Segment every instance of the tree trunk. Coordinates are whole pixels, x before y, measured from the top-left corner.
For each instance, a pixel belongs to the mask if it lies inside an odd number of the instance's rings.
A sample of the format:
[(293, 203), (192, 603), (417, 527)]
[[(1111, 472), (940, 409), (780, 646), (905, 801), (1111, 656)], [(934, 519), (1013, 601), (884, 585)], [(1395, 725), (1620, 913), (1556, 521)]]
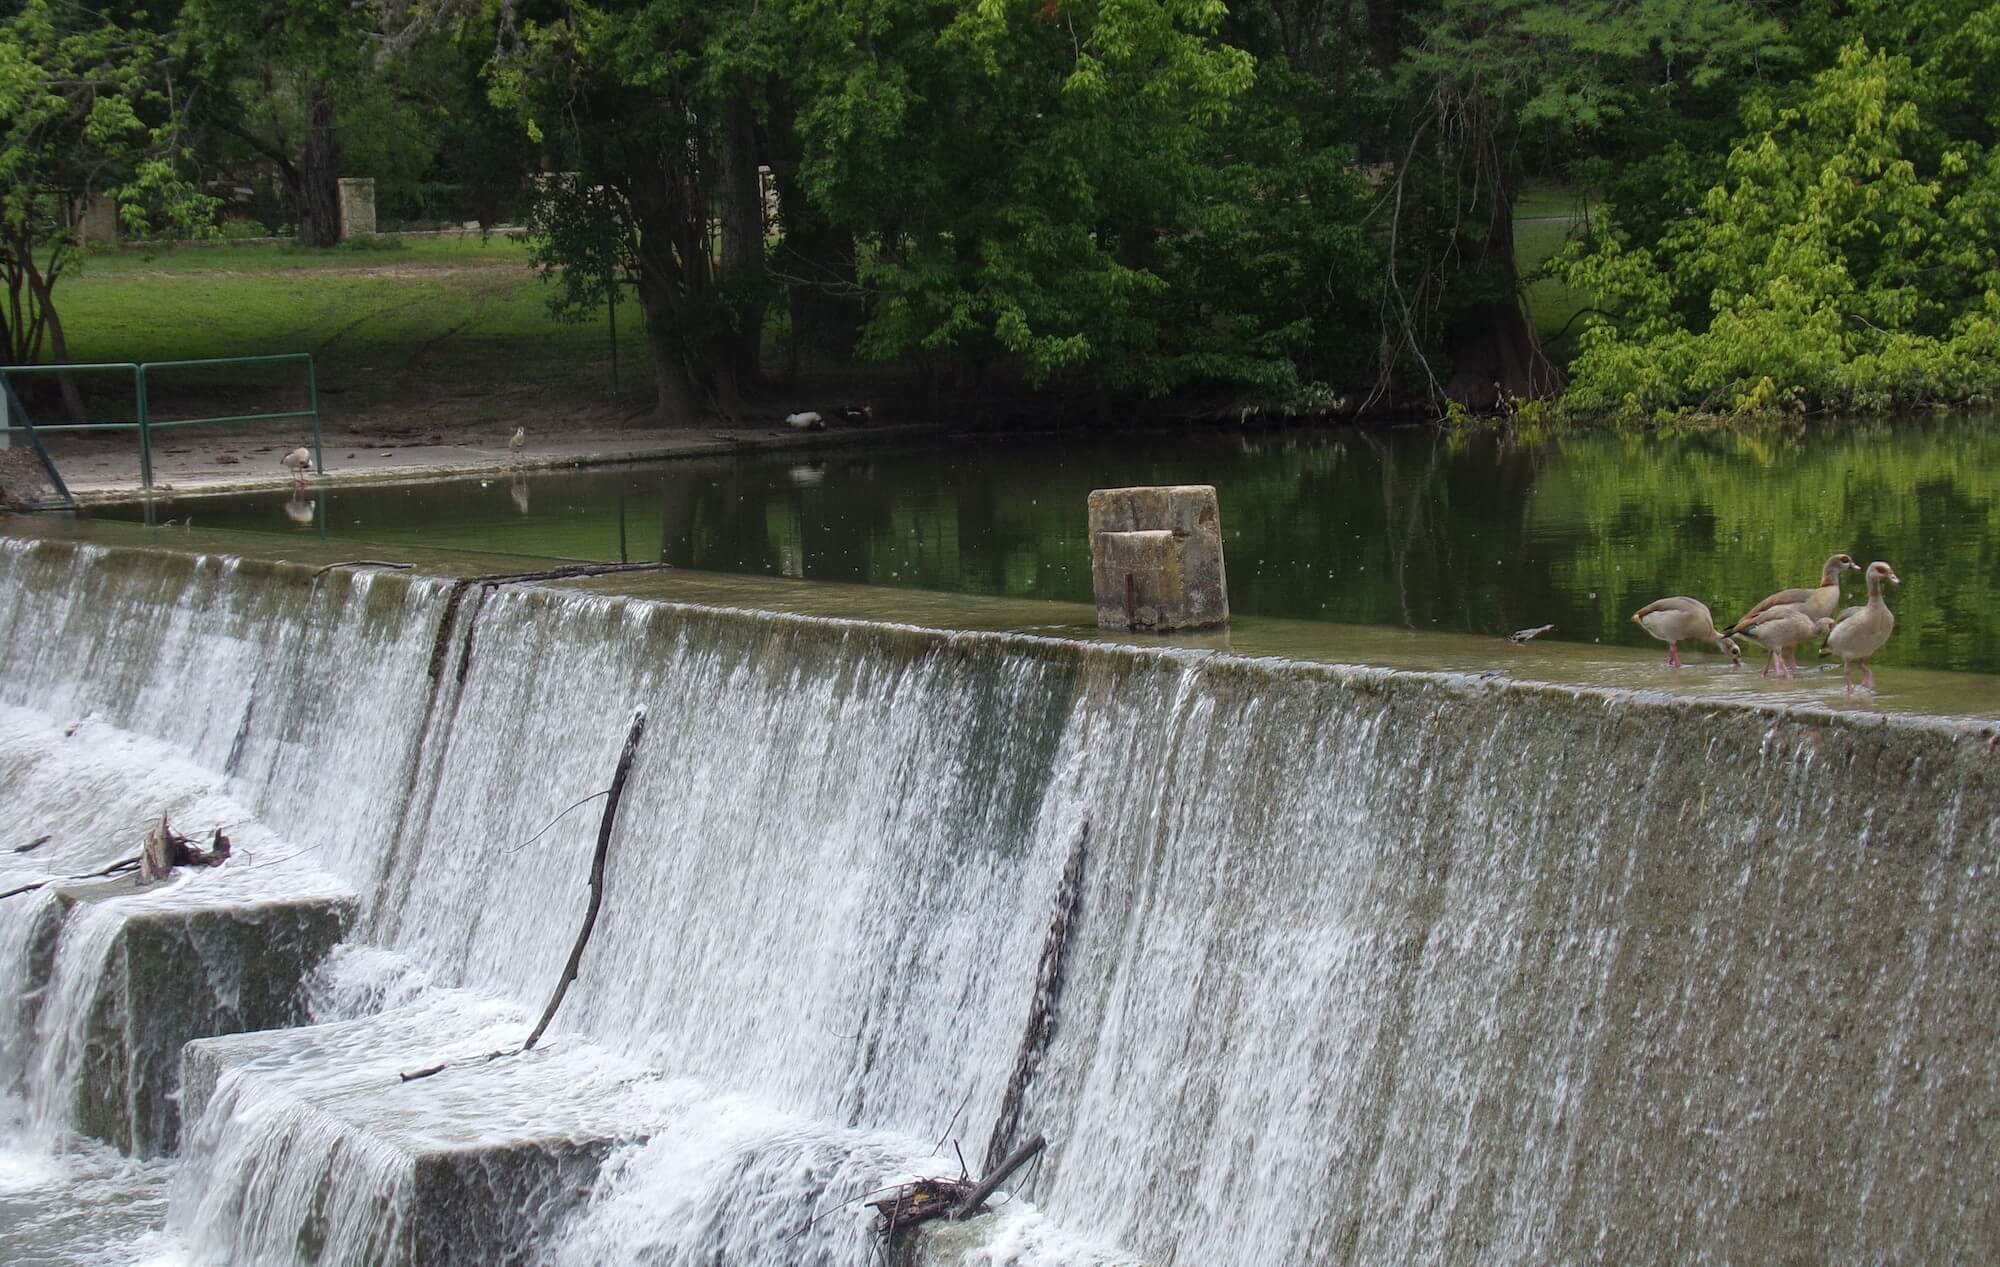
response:
[(726, 398), (755, 395), (762, 382), (761, 363), (762, 328), (767, 299), (764, 211), (758, 168), (758, 150), (754, 118), (747, 97), (737, 97), (725, 108), (719, 205), (721, 228), (720, 292), (732, 321), (718, 337), (717, 374)]
[(338, 188), (338, 161), (335, 133), (335, 109), (331, 94), (324, 82), (314, 81), (307, 88), (306, 136), (293, 192), (299, 223), (300, 244), (313, 247), (331, 247), (339, 242), (341, 235)]
[(647, 267), (643, 251), (635, 290), (644, 315), (656, 386), (655, 420), (659, 426), (692, 426), (702, 416), (701, 394), (687, 364), (687, 351), (676, 315), (672, 279), (661, 277), (655, 269)]
[[(865, 311), (855, 273), (856, 251), (852, 233), (829, 223), (812, 207), (796, 176), (796, 155), (773, 154), (771, 164), (777, 193), (781, 235), (772, 252), (772, 269), (784, 291), (791, 322), (788, 377), (796, 386), (801, 360), (818, 354), (841, 364), (852, 358)], [(774, 137), (792, 138), (792, 107), (781, 92), (774, 95), (770, 128)]]
[(1516, 260), (1511, 194), (1502, 187), (1493, 199), (1484, 243), (1466, 253), (1475, 261), (1494, 293), (1492, 298), (1474, 305), (1455, 325), (1450, 344), (1454, 367), (1445, 396), (1475, 409), (1491, 409), (1510, 400), (1542, 398), (1562, 390), (1562, 372), (1547, 359), (1523, 306)]
[[(52, 364), (66, 364), (69, 360), (64, 331), (53, 301), (52, 286), (35, 266), (30, 255), (25, 261), (27, 278), (35, 303), (39, 308), (49, 338)], [(64, 373), (57, 375), (65, 412), (72, 423), (81, 424), (87, 421), (87, 414), (77, 383), (72, 375)]]

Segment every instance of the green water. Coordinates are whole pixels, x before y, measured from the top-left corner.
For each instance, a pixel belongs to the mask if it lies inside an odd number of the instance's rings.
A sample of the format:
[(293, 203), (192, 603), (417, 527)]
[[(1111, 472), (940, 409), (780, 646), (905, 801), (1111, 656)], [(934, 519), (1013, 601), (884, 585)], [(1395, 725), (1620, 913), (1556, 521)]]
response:
[[(1219, 486), (1231, 602), (1238, 613), (1477, 634), (1554, 623), (1553, 639), (1655, 646), (1627, 617), (1648, 600), (1677, 593), (1704, 599), (1725, 621), (1775, 588), (1812, 583), (1829, 552), (1891, 561), (1905, 582), (1890, 595), (1898, 633), (1877, 661), (2000, 673), (2000, 430), (1991, 419), (1957, 417), (1830, 430), (1666, 437), (1590, 434), (1531, 444), (1415, 429), (1378, 435), (1349, 430), (1123, 436), (1078, 442), (961, 440), (893, 451), (804, 452), (458, 482), (184, 501), (158, 513), (195, 516), (196, 526), (321, 536), (387, 558), (403, 545), (594, 560), (664, 560), (685, 568), (1087, 602), (1090, 586), (1084, 498), (1092, 487), (1197, 481)], [(1848, 579), (1847, 602), (1863, 601), (1858, 581)], [(95, 513), (137, 519), (136, 506)]]

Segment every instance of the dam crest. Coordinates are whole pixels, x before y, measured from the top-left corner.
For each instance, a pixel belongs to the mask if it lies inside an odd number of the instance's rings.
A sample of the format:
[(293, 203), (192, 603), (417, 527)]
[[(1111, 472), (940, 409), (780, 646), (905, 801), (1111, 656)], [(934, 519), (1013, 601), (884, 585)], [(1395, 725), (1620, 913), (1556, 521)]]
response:
[[(139, 1082), (103, 1101), (129, 1152), (177, 1155), (164, 1229), (190, 1262), (374, 1264), (449, 1260), (568, 1263), (865, 1265), (877, 1253), (858, 1196), (915, 1174), (954, 1174), (1039, 1131), (1052, 1143), (963, 1261), (992, 1266), (1980, 1261), (2000, 1245), (2000, 1138), (1990, 1127), (2000, 1086), (2000, 770), (1984, 724), (1676, 695), (751, 610), (618, 591), (619, 581), (485, 588), (454, 604), (451, 579), (49, 539), (0, 539), (0, 783), (34, 852), (0, 854), (0, 889), (105, 867), (163, 810), (186, 830), (227, 826), (238, 856), (126, 897), (30, 893), (0, 901), (0, 967), (35, 987), (0, 1011), (0, 1121), (28, 1147), (71, 1150), (94, 1076), (81, 1059), (133, 923), (227, 906), (266, 929), (315, 903), (273, 940), (300, 969), (294, 1016), (180, 1044), (177, 1114), (138, 1126)], [(544, 1048), (405, 1084), (398, 1072), (517, 1045), (554, 985), (585, 907), (597, 809), (635, 708), (649, 718), (616, 821), (598, 926)], [(182, 936), (207, 991), (181, 1027), (252, 1014), (233, 942)], [(437, 1207), (490, 1210), (476, 1228), (438, 1222)], [(534, 1160), (528, 1169), (466, 1164), (466, 1150)]]

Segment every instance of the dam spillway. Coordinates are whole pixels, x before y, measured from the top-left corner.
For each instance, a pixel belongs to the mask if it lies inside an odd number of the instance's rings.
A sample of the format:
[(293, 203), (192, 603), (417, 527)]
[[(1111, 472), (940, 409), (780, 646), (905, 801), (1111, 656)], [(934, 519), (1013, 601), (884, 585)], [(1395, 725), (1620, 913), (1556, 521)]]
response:
[[(1057, 638), (746, 610), (621, 582), (484, 590), (449, 617), (444, 672), (432, 673), (450, 580), (25, 536), (0, 540), (0, 775), (21, 833), (53, 836), (47, 853), (0, 854), (0, 883), (112, 861), (121, 826), (159, 813), (242, 826), (245, 856), (179, 887), (354, 896), (353, 926), (306, 991), (318, 1038), (244, 1054), (203, 1093), (164, 1206), (168, 1253), (188, 1262), (393, 1262), (411, 1199), (379, 1132), (502, 1137), (514, 1119), (604, 1111), (631, 1126), (575, 1202), (516, 1229), (519, 1262), (866, 1264), (868, 1213), (836, 1206), (900, 1175), (956, 1171), (949, 1135), (974, 1167), (1007, 1137), (1041, 1130), (1053, 1143), (987, 1262), (1205, 1265), (1614, 1262), (1980, 1262), (1999, 1254), (2000, 762), (1981, 723)], [(541, 1061), (482, 1071), (492, 1095), (389, 1081), (424, 1052), (474, 1052), (524, 1030), (554, 984), (583, 908), (596, 811), (558, 812), (604, 786), (635, 707), (650, 721), (621, 809), (600, 924)], [(0, 1011), (0, 1089), (15, 1098), (18, 1147), (62, 1151), (60, 1054), (95, 944), (83, 938), (28, 1010)], [(25, 964), (39, 896), (0, 903), (0, 954)]]

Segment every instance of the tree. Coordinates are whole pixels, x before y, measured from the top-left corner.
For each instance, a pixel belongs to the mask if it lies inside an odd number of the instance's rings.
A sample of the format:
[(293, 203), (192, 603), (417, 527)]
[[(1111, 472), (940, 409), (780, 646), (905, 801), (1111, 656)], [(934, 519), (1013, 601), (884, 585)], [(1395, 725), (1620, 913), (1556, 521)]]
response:
[(1730, 151), (1726, 179), (1706, 192), (1697, 210), (1671, 223), (1655, 248), (1632, 244), (1613, 225), (1566, 269), (1570, 283), (1593, 292), (1608, 311), (1581, 338), (1568, 402), (1580, 409), (1642, 415), (1688, 408), (1728, 412), (1883, 407), (1965, 399), (2000, 388), (2000, 151), (1932, 128), (1913, 97), (1925, 78), (1907, 57), (1886, 55), (1855, 42), (1789, 106), (1753, 103), (1747, 114), (1751, 132)]
[(518, 111), (533, 135), (572, 167), (582, 187), (608, 191), (602, 205), (618, 217), (654, 363), (658, 420), (665, 424), (687, 423), (712, 410), (733, 415), (758, 388), (757, 345), (769, 299), (757, 157), (760, 86), (771, 45), (765, 34), (784, 14), (783, 4), (696, 4), (683, 0), (518, 9), (515, 41), (495, 62), (496, 97)]
[(1201, 0), (1064, 0), (1059, 3), (802, 5), (801, 22), (815, 33), (800, 116), (801, 182), (816, 208), (855, 234), (870, 308), (860, 347), (867, 356), (955, 363), (961, 383), (978, 383), (989, 364), (1014, 365), (1030, 385), (1058, 382), (1102, 392), (1155, 395), (1194, 384), (1248, 384), (1275, 398), (1298, 395), (1298, 370), (1339, 267), (1366, 253), (1351, 148), (1315, 135), (1281, 108), (1281, 92), (1255, 98), (1256, 59), (1220, 37), (1225, 6)]
[[(1384, 324), (1429, 395), (1485, 404), (1499, 391), (1517, 397), (1547, 396), (1561, 383), (1522, 311), (1513, 240), (1514, 200), (1529, 144), (1579, 154), (1585, 142), (1672, 107), (1676, 97), (1707, 92), (1746, 66), (1787, 56), (1779, 24), (1759, 9), (1736, 0), (1442, 0), (1415, 17), (1415, 33), (1396, 70), (1407, 113), (1394, 179)], [(1449, 364), (1433, 365), (1431, 349), (1443, 349)]]
[(276, 169), (297, 218), (299, 243), (317, 247), (333, 246), (340, 239), (338, 98), (362, 85), (372, 71), (376, 12), (368, 5), (325, 0), (184, 0), (178, 23), (181, 51), (195, 64), (201, 87), (192, 112), (197, 125), (237, 141)]
[[(103, 15), (42, 0), (29, 0), (0, 26), (0, 277), (6, 285), (5, 307), (0, 313), (0, 364), (33, 364), (47, 350), (58, 363), (68, 359), (63, 327), (55, 302), (55, 286), (79, 258), (81, 214), (93, 198), (113, 198), (129, 227), (165, 222), (189, 232), (212, 217), (213, 201), (199, 194), (175, 172), (177, 124), (171, 87), (172, 62), (163, 36), (140, 26), (121, 26)], [(73, 386), (64, 382), (70, 412), (82, 414)]]

